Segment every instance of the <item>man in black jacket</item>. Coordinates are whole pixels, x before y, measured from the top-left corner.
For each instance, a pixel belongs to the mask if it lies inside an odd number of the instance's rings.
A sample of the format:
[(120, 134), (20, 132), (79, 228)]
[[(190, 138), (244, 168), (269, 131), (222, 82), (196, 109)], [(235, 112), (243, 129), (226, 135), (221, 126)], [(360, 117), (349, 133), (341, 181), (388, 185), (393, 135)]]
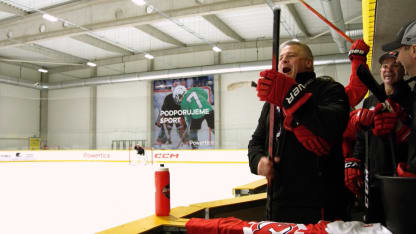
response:
[[(316, 78), (313, 68), (313, 57), (311, 51), (307, 45), (292, 40), (281, 45), (279, 60), (278, 71), (267, 70), (260, 73), (257, 89), (260, 100), (267, 101), (264, 105), (255, 131), (249, 143), (248, 150), (249, 164), (252, 173), (265, 176), (271, 181), (268, 190), (267, 208), (266, 212), (268, 220), (283, 222), (306, 223), (315, 223), (322, 220), (346, 219), (346, 205), (343, 167), (344, 163), (341, 144), (343, 132), (346, 127), (349, 116), (349, 102), (344, 88), (341, 84), (329, 80)], [(276, 105), (273, 138), (274, 136), (273, 159), (269, 159), (267, 155), (269, 103)]]
[[(397, 53), (386, 53), (379, 58), (380, 68), (380, 75), (383, 82), (381, 85), (388, 97), (388, 102), (393, 108), (394, 112), (382, 111), (384, 105), (378, 101), (373, 94), (364, 100), (363, 107), (357, 113), (357, 119), (354, 115), (350, 121), (356, 121), (359, 126), (361, 121), (368, 123), (360, 126), (362, 130), (357, 134), (357, 138), (351, 160), (346, 159), (346, 184), (349, 189), (359, 195), (363, 192), (362, 188), (364, 184), (363, 179), (361, 175), (365, 174), (365, 206), (366, 208), (365, 221), (370, 223), (377, 222), (384, 223), (383, 206), (381, 200), (380, 185), (375, 176), (376, 174), (392, 176), (396, 168), (393, 164), (393, 155), (396, 162), (403, 162), (407, 154), (407, 144), (410, 131), (409, 125), (410, 119), (407, 114), (410, 108), (410, 104), (409, 100), (411, 90), (407, 83), (403, 80), (404, 73), (404, 69), (402, 65), (396, 61), (396, 57)], [(365, 168), (365, 173), (360, 173), (364, 164)]]
[[(411, 80), (416, 80), (416, 20), (412, 20), (403, 26), (399, 31), (396, 36), (395, 40), (387, 44), (383, 45), (383, 51), (392, 51), (396, 50), (399, 54), (397, 60), (399, 62), (404, 66), (405, 72), (409, 75)], [(413, 116), (413, 120), (411, 124), (411, 133), (409, 137), (408, 152), (407, 163), (402, 163), (398, 165), (397, 171), (399, 176), (412, 177), (416, 177), (416, 88), (414, 88), (412, 94), (408, 99), (412, 102), (411, 107), (411, 115)]]

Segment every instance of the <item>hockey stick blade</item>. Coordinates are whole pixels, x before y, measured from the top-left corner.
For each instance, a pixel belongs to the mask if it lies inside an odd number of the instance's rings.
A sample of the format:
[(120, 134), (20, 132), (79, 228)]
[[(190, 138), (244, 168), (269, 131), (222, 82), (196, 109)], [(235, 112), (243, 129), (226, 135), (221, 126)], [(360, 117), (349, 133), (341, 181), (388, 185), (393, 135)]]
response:
[(362, 64), (361, 63), (357, 69), (357, 74), (359, 78), (364, 84), (373, 94), (378, 100), (380, 102), (384, 102), (387, 98), (386, 93), (376, 81), (373, 76), (369, 70), (365, 65)]

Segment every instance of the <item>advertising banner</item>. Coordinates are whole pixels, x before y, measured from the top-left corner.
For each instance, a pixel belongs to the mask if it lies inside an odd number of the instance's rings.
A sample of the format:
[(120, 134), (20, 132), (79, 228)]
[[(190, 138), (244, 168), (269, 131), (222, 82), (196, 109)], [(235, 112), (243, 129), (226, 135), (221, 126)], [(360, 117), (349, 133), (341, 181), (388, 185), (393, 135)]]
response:
[(154, 124), (152, 128), (152, 148), (157, 149), (215, 149), (214, 132), (214, 85), (213, 76), (202, 76), (198, 77), (164, 80), (157, 80), (153, 81), (153, 92)]

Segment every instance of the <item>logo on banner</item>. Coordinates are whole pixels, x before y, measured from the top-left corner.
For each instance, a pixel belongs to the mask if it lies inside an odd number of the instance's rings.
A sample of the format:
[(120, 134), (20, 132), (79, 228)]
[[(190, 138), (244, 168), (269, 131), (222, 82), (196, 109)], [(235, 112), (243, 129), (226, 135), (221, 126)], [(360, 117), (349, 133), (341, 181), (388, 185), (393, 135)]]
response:
[(12, 155), (6, 154), (0, 154), (0, 161), (10, 161), (12, 157)]
[(84, 153), (83, 156), (84, 158), (91, 159), (110, 159), (110, 154), (102, 153), (98, 153), (94, 154), (90, 153)]
[(153, 156), (156, 158), (161, 159), (173, 159), (171, 158), (179, 159), (179, 155), (177, 152), (176, 154), (172, 153), (157, 153)]

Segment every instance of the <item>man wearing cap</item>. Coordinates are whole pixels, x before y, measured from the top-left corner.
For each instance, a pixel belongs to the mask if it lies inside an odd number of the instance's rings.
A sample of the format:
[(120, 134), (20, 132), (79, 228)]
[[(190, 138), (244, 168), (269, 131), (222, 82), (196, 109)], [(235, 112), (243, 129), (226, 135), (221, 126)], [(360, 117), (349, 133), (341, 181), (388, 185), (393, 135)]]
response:
[[(365, 165), (366, 173), (366, 192), (365, 201), (366, 211), (365, 222), (379, 222), (384, 223), (384, 217), (382, 207), (379, 182), (375, 177), (376, 174), (387, 175), (393, 175), (395, 169), (392, 163), (392, 152), (394, 152), (397, 162), (403, 162), (407, 151), (407, 140), (410, 133), (409, 122), (406, 112), (410, 110), (409, 96), (411, 91), (407, 83), (403, 80), (404, 70), (400, 63), (396, 62), (396, 57), (397, 53), (385, 53), (379, 58), (380, 66), (380, 75), (383, 82), (381, 85), (385, 91), (388, 97), (387, 101), (392, 107), (394, 112), (385, 112), (383, 103), (379, 103), (375, 96), (372, 95), (364, 100), (363, 108), (355, 111), (350, 120), (350, 124), (361, 130), (357, 135), (357, 139), (352, 156), (347, 162), (345, 166), (345, 178), (346, 186), (354, 193), (358, 196), (362, 195), (364, 185), (362, 169)], [(393, 139), (393, 149), (390, 148), (389, 141)]]
[[(382, 46), (383, 51), (396, 51), (399, 53), (398, 56), (397, 61), (401, 63), (404, 68), (406, 73), (411, 77), (409, 80), (413, 80), (416, 79), (416, 20), (413, 20), (404, 25), (399, 31), (396, 36), (395, 40)], [(400, 163), (397, 170), (399, 176), (412, 177), (416, 177), (416, 109), (416, 89), (414, 88), (410, 99), (412, 103), (412, 109), (411, 113), (413, 117), (413, 120), (411, 126), (412, 131), (409, 137), (409, 142), (411, 142), (409, 145), (407, 163)]]

